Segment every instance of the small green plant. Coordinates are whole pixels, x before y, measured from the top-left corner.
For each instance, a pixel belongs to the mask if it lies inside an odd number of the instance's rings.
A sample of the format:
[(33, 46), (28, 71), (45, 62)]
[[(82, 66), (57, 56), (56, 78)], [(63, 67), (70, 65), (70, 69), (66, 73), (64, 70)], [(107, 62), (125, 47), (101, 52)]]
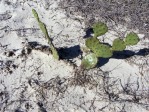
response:
[(48, 44), (49, 44), (54, 58), (58, 60), (59, 58), (58, 52), (57, 51), (53, 44), (49, 35), (45, 24), (41, 21), (40, 20), (38, 14), (35, 9), (32, 9), (32, 12), (37, 21), (40, 28), (43, 33), (47, 39), (48, 40)]
[[(90, 49), (90, 53), (92, 53), (88, 55), (90, 56), (94, 56), (92, 58), (98, 59), (100, 57), (104, 58), (108, 58), (112, 56), (114, 51), (121, 51), (125, 50), (126, 46), (129, 45), (135, 45), (139, 42), (139, 38), (137, 34), (133, 32), (129, 33), (124, 40), (117, 38), (113, 41), (113, 45), (112, 46), (106, 45), (105, 44), (100, 42), (97, 38), (97, 37), (102, 35), (106, 33), (108, 31), (108, 27), (103, 23), (99, 22), (93, 25), (94, 36), (95, 35), (96, 36), (86, 39), (86, 40), (85, 44), (88, 49)], [(82, 60), (82, 61), (84, 68), (88, 69), (91, 68), (95, 67), (97, 63), (95, 63), (91, 65), (90, 66), (90, 62), (88, 58), (86, 60), (86, 58)]]

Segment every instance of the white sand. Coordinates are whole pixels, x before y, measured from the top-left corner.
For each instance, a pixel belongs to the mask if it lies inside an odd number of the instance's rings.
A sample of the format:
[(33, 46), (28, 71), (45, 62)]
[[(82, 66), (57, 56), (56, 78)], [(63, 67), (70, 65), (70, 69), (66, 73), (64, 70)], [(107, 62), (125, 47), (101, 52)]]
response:
[[(116, 59), (112, 58), (104, 65), (99, 68), (103, 71), (102, 74), (107, 71), (110, 78), (108, 84), (115, 85), (109, 89), (109, 93), (110, 92), (116, 93), (122, 90), (121, 83), (123, 87), (129, 82), (131, 88), (127, 89), (133, 90), (142, 95), (142, 97), (138, 103), (126, 101), (120, 102), (122, 101), (113, 102), (108, 100), (108, 97), (103, 89), (103, 82), (102, 77), (97, 75), (96, 80), (99, 85), (96, 88), (90, 89), (89, 90), (90, 86), (83, 87), (81, 86), (76, 86), (76, 87), (68, 85), (68, 79), (73, 77), (74, 73), (73, 67), (69, 64), (63, 61), (64, 60), (58, 61), (53, 59), (52, 55), (41, 52), (43, 51), (34, 50), (29, 54), (25, 53), (22, 57), (21, 55), (21, 51), (26, 48), (27, 42), (37, 42), (40, 44), (48, 46), (47, 42), (39, 28), (36, 20), (33, 16), (31, 12), (32, 8), (36, 9), (41, 19), (47, 26), (50, 35), (53, 40), (54, 44), (57, 48), (64, 47), (72, 47), (76, 45), (83, 45), (84, 41), (83, 37), (85, 33), (83, 29), (84, 27), (83, 22), (81, 25), (79, 22), (66, 17), (64, 11), (57, 6), (58, 1), (53, 0), (49, 1), (43, 0), (30, 0), (25, 2), (22, 0), (11, 0), (10, 5), (6, 4), (7, 0), (0, 0), (0, 19), (5, 16), (1, 14), (6, 14), (5, 19), (0, 21), (0, 90), (0, 112), (124, 112), (123, 109), (127, 112), (149, 112), (146, 108), (149, 104), (147, 95), (148, 97), (149, 79), (149, 66), (149, 55), (143, 56), (136, 55), (126, 59)], [(149, 40), (143, 40), (143, 34), (138, 34), (141, 39), (138, 45), (131, 47), (126, 48), (136, 52), (140, 49), (147, 48)], [(106, 34), (105, 38), (105, 42), (109, 42), (110, 44), (115, 37), (116, 32), (111, 30)], [(130, 95), (123, 93), (119, 93), (119, 99), (127, 100), (132, 99), (132, 95)], [(11, 51), (15, 49), (14, 53), (15, 55), (8, 57), (5, 53)], [(81, 60), (77, 57), (72, 61), (76, 61), (78, 66)], [(44, 86), (44, 83), (50, 84), (48, 86)], [(38, 102), (42, 103), (40, 107)], [(18, 30), (23, 28), (26, 30)], [(95, 73), (99, 70), (95, 69)], [(118, 81), (113, 83), (116, 79)]]

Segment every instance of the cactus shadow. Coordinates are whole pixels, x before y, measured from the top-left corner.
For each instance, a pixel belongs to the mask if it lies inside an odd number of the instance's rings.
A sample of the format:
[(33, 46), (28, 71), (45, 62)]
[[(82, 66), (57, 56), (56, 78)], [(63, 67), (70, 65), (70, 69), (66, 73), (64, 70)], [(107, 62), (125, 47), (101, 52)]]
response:
[(39, 46), (46, 47), (44, 48), (48, 48), (50, 47), (45, 45), (39, 44), (39, 43), (35, 41), (30, 41), (32, 42), (28, 42), (28, 44), (31, 48), (35, 48)]
[(145, 49), (141, 49), (137, 52), (131, 51), (132, 50), (127, 50), (116, 52), (114, 52), (112, 57), (110, 58), (121, 59), (126, 59), (131, 57), (132, 56), (136, 56), (134, 55), (139, 56), (144, 56), (149, 55), (149, 48), (143, 48)]
[(50, 47), (46, 45), (43, 45), (35, 41), (30, 41), (32, 42), (28, 42), (29, 47), (33, 49), (35, 48), (38, 49), (38, 48), (43, 49), (50, 49)]
[[(68, 47), (70, 48), (66, 47), (62, 48), (57, 48), (57, 49), (60, 59), (72, 59), (78, 57), (81, 53), (82, 55), (82, 52), (79, 45), (75, 45), (77, 46)], [(49, 48), (50, 50), (50, 47), (45, 45), (39, 44), (38, 42), (34, 41), (30, 42), (28, 42), (28, 43), (31, 48), (35, 48), (40, 46), (42, 49), (48, 49)]]
[(99, 60), (96, 66), (96, 67), (100, 67), (106, 64), (106, 62), (107, 64), (110, 58), (99, 58)]
[(86, 33), (84, 37), (82, 38), (88, 38), (93, 36), (90, 34), (93, 34), (93, 29), (92, 28), (88, 28), (86, 31)]
[(82, 55), (82, 52), (79, 45), (75, 45), (77, 46), (73, 46), (68, 48), (67, 47), (61, 48), (58, 49), (58, 52), (60, 59), (72, 59), (78, 57), (81, 53)]
[(99, 60), (97, 66), (98, 67), (100, 67), (106, 64), (106, 62), (107, 64), (110, 58), (119, 59), (126, 59), (136, 55), (137, 56), (144, 56), (149, 55), (149, 48), (143, 48), (145, 49), (141, 49), (137, 52), (131, 51), (131, 50), (117, 51), (113, 52), (113, 56), (109, 58), (99, 58)]

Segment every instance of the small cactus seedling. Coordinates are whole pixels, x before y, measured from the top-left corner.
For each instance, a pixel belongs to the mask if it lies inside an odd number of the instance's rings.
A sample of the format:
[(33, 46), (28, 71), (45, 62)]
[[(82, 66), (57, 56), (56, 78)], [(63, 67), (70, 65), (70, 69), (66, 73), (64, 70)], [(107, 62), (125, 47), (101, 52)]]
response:
[(139, 41), (140, 40), (137, 34), (133, 32), (132, 32), (128, 34), (127, 35), (125, 39), (125, 44), (128, 45), (136, 45)]
[(95, 67), (98, 61), (98, 60), (95, 54), (93, 53), (91, 53), (87, 55), (83, 58), (81, 65), (82, 67), (86, 69), (90, 69)]
[(88, 38), (85, 43), (86, 47), (87, 47), (91, 50), (93, 50), (93, 48), (99, 44), (100, 44), (99, 40), (97, 38), (93, 37), (94, 38)]
[(125, 50), (126, 46), (124, 41), (118, 38), (113, 41), (112, 50), (115, 51), (121, 51)]
[(95, 38), (96, 37), (103, 35), (108, 31), (108, 29), (107, 25), (101, 22), (97, 22), (99, 23), (95, 23), (93, 26), (93, 30)]

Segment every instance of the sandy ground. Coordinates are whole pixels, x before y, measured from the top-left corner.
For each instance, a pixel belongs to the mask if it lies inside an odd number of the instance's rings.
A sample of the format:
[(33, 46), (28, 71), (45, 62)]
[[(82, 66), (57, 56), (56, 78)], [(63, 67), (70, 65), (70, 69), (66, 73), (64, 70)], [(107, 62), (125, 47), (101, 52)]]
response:
[[(58, 5), (59, 1), (55, 0), (48, 1), (44, 0), (30, 0), (26, 1), (22, 0), (13, 0), (9, 1), (5, 0), (0, 0), (0, 112), (148, 112), (149, 110), (149, 67), (149, 39), (144, 37), (138, 30), (130, 30), (135, 32), (139, 35), (140, 41), (136, 46), (127, 47), (126, 51), (114, 56), (109, 59), (103, 59), (99, 60), (99, 66), (89, 71), (84, 71), (84, 74), (88, 77), (79, 74), (83, 71), (76, 70), (78, 69), (72, 65), (75, 65), (79, 66), (81, 62), (81, 55), (80, 50), (84, 45), (84, 37), (86, 33), (84, 29), (86, 28), (85, 23), (79, 21), (68, 17), (65, 13)], [(56, 61), (48, 51), (49, 46), (44, 36), (40, 30), (37, 22), (32, 13), (33, 7), (37, 11), (42, 21), (46, 24), (49, 34), (51, 37), (56, 48), (61, 49), (61, 56), (63, 59)], [(118, 33), (111, 29), (105, 35), (99, 38), (100, 40), (112, 44), (112, 40), (118, 36)], [(116, 27), (122, 31), (128, 32), (126, 27), (120, 25)]]

